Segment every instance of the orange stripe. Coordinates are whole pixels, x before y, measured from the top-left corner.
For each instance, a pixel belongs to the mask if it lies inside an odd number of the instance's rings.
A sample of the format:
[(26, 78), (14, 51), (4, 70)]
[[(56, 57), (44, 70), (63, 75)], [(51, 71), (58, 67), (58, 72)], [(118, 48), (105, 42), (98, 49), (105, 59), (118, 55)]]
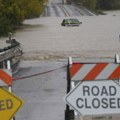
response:
[(12, 85), (12, 78), (9, 74), (2, 70), (0, 70), (0, 79), (6, 83), (8, 85)]
[(93, 80), (98, 76), (96, 75), (100, 74), (100, 72), (109, 64), (107, 63), (98, 63), (100, 64), (96, 64), (94, 68), (82, 79), (85, 80)]
[(76, 64), (73, 63), (70, 69), (70, 74), (71, 78), (75, 75), (84, 64), (81, 64), (77, 63), (79, 64), (75, 63)]
[(120, 65), (119, 65), (108, 78), (109, 79), (116, 79), (120, 78)]

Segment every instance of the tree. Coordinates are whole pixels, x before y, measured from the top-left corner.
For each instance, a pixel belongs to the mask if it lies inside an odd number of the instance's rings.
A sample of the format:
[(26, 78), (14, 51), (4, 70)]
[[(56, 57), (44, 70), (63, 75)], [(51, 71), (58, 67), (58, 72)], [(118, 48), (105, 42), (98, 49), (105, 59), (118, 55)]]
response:
[(97, 1), (95, 0), (79, 0), (82, 5), (85, 6), (90, 9), (95, 10), (96, 9), (96, 5)]
[(120, 0), (97, 0), (97, 8), (100, 8), (105, 10), (116, 9), (120, 9)]
[(3, 35), (8, 35), (9, 32), (14, 32), (14, 31), (16, 27), (17, 26), (21, 25), (21, 24), (24, 19), (24, 15), (22, 11), (23, 10), (20, 10), (16, 3), (15, 4), (13, 0), (6, 1), (8, 0), (0, 0), (0, 36)]
[(90, 9), (95, 10), (101, 9), (105, 10), (116, 9), (120, 9), (120, 0), (72, 0), (75, 1), (77, 3), (81, 3), (81, 5), (85, 6)]
[(39, 17), (42, 13), (44, 9), (44, 2), (47, 0), (15, 0), (19, 7), (23, 10), (24, 10), (25, 18), (30, 18)]
[(46, 2), (46, 0), (0, 0), (0, 36), (3, 36), (8, 35), (9, 32), (14, 32), (14, 30), (20, 26), (24, 20), (24, 19), (28, 18), (39, 17), (42, 13), (44, 9), (44, 2)]

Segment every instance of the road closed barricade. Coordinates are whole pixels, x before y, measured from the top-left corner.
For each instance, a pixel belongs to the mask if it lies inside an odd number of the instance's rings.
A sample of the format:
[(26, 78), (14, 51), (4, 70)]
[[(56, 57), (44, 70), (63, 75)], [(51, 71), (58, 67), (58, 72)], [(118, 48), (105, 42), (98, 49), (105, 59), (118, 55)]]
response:
[(13, 84), (12, 74), (10, 66), (10, 61), (9, 60), (7, 61), (4, 62), (5, 65), (3, 66), (7, 65), (7, 67), (5, 68), (1, 68), (0, 71), (0, 120), (15, 120), (15, 114), (19, 109), (22, 105), (23, 103), (21, 99), (20, 99), (12, 93), (12, 84), (13, 86), (12, 82)]
[(95, 63), (88, 63), (72, 62), (72, 58), (69, 58), (68, 62), (67, 71), (67, 94), (64, 99), (67, 105), (66, 104), (65, 116), (65, 120), (69, 120), (74, 119), (75, 115), (76, 114), (84, 116), (85, 115), (95, 115), (112, 114), (116, 114), (120, 113), (120, 94), (119, 96), (120, 90), (120, 86), (119, 82), (120, 74), (120, 64), (118, 63), (101, 62)]

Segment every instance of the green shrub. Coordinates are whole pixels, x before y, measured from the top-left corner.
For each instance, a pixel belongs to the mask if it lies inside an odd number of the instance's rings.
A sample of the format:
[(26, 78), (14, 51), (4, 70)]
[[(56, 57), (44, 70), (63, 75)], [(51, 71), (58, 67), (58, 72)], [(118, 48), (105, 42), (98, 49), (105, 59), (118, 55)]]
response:
[(42, 13), (44, 9), (44, 2), (48, 1), (46, 0), (0, 0), (0, 36), (4, 36), (8, 35), (9, 32), (14, 32), (14, 30), (20, 26), (24, 20), (24, 19), (29, 18), (39, 17)]

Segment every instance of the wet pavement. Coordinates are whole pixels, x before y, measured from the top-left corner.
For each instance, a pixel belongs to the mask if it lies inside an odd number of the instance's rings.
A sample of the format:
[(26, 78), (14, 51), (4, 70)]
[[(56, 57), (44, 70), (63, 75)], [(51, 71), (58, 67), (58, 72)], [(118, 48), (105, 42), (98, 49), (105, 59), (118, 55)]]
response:
[[(63, 97), (65, 96), (66, 92), (66, 66), (65, 68), (66, 64), (65, 62), (49, 62), (31, 61), (32, 62), (25, 61), (27, 62), (21, 62), (19, 66), (17, 74), (14, 75), (14, 78), (26, 76), (28, 76), (32, 74), (40, 73), (44, 73), (44, 74), (39, 74), (39, 75), (28, 78), (18, 80), (14, 81), (13, 89), (14, 93), (18, 96), (24, 101), (24, 105), (21, 109), (17, 114), (16, 116), (16, 120), (45, 120), (49, 119), (56, 120), (64, 120), (64, 116), (65, 104), (63, 101)], [(43, 72), (49, 71), (50, 72), (46, 73)]]

